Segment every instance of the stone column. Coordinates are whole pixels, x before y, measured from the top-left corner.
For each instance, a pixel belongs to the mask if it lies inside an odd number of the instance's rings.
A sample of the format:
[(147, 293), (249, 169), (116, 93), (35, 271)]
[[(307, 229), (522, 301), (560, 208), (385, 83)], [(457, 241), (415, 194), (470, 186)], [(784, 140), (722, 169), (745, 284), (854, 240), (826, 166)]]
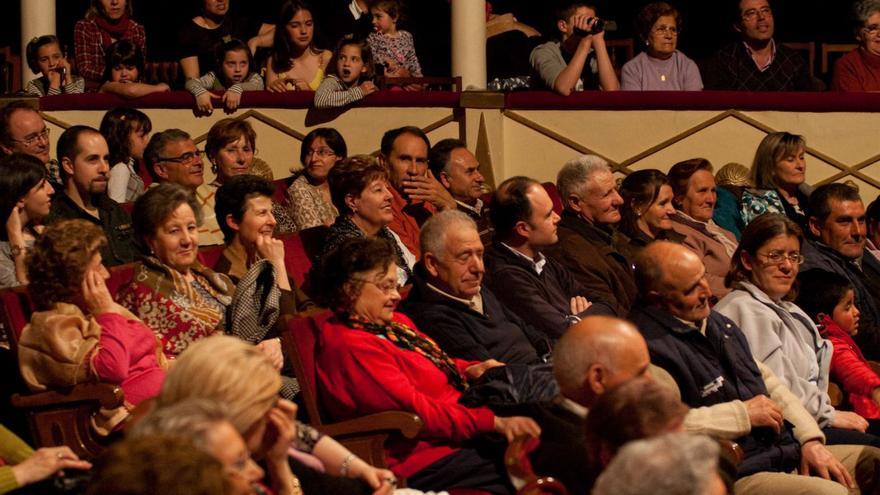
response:
[(485, 0), (452, 0), (452, 70), (453, 76), (461, 76), (463, 88), (467, 90), (485, 90), (487, 81), (486, 44)]
[[(27, 66), (26, 47), (29, 41), (35, 37), (48, 34), (56, 34), (56, 0), (20, 0), (21, 12), (21, 36), (22, 50), (21, 54), (22, 66), (22, 88), (35, 76)], [(68, 57), (73, 57), (72, 51), (73, 47), (69, 47)]]

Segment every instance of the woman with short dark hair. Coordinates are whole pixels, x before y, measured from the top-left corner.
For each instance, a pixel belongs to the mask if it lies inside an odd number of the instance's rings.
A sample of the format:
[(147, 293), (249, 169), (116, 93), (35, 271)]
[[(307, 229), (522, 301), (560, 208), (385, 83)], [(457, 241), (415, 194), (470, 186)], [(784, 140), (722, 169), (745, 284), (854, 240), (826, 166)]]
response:
[(681, 31), (681, 18), (679, 12), (669, 4), (661, 1), (649, 3), (642, 8), (636, 20), (636, 29), (646, 49), (623, 66), (621, 74), (621, 90), (672, 91), (698, 91), (704, 88), (698, 67), (693, 61), (677, 49), (678, 38)]
[(347, 157), (347, 147), (344, 139), (338, 131), (332, 128), (318, 128), (313, 130), (303, 139), (300, 155), (300, 161), (303, 168), (294, 172), (287, 190), (287, 201), (292, 231), (299, 231), (314, 227), (332, 225), (339, 213), (332, 200), (328, 177), (332, 168), (340, 161)]

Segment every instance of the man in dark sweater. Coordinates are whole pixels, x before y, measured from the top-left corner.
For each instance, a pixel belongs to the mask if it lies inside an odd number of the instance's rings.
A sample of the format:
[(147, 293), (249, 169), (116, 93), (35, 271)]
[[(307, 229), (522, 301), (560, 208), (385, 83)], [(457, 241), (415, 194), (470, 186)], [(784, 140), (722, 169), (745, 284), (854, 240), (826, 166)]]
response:
[(781, 44), (776, 43), (773, 37), (775, 27), (773, 13), (768, 0), (741, 0), (730, 7), (734, 29), (740, 34), (740, 40), (723, 47), (701, 68), (705, 89), (720, 90), (755, 91), (808, 91), (812, 89), (812, 82), (806, 62), (793, 50)]
[(423, 258), (414, 271), (413, 286), (400, 310), (410, 316), (420, 329), (432, 337), (447, 354), (458, 358), (481, 361), (492, 359), (508, 364), (534, 364), (542, 361), (549, 352), (549, 341), (544, 335), (531, 327), (498, 301), (491, 291), (482, 286), (483, 272), (483, 247), (474, 222), (462, 212), (451, 210), (436, 215), (424, 224), (421, 231), (421, 243)]

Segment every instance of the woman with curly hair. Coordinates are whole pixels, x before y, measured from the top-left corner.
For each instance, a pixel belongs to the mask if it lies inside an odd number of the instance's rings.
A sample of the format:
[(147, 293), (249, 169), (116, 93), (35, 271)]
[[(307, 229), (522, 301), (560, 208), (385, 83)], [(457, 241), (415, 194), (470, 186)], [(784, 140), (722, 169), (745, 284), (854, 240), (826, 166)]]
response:
[(38, 391), (71, 386), (84, 382), (99, 381), (120, 385), (125, 393), (126, 409), (130, 409), (142, 401), (158, 395), (165, 376), (165, 361), (152, 330), (126, 309), (115, 302), (105, 283), (110, 274), (102, 263), (100, 250), (108, 241), (99, 227), (87, 221), (77, 219), (58, 222), (48, 227), (42, 236), (37, 239), (26, 261), (30, 279), (29, 292), (38, 310), (24, 329), (19, 342), (19, 359), (22, 375), (31, 390)]

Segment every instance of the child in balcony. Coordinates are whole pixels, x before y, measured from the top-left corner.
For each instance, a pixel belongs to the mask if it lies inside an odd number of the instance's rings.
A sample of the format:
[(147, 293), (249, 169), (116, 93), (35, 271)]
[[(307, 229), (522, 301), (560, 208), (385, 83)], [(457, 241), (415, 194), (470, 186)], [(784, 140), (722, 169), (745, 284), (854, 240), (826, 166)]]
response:
[(329, 65), (332, 73), (324, 79), (315, 94), (315, 108), (323, 108), (342, 107), (363, 99), (367, 95), (375, 92), (377, 88), (372, 81), (373, 71), (373, 58), (368, 44), (362, 40), (357, 40), (350, 36), (346, 36), (340, 42)]
[(367, 38), (368, 43), (373, 53), (375, 62), (385, 67), (384, 74), (389, 77), (422, 77), (422, 71), (416, 54), (412, 35), (407, 31), (397, 29), (401, 8), (399, 0), (377, 0), (371, 4), (370, 8), (374, 30)]
[(244, 91), (256, 91), (265, 89), (262, 77), (254, 71), (254, 63), (252, 55), (247, 45), (239, 40), (233, 39), (220, 45), (217, 55), (217, 67), (197, 79), (189, 79), (184, 86), (195, 96), (196, 111), (209, 116), (213, 111), (212, 98), (216, 98), (214, 92), (222, 92), (221, 100), (227, 113), (235, 112), (240, 104), (241, 96)]
[(132, 203), (145, 191), (145, 183), (138, 172), (145, 148), (149, 140), (152, 124), (148, 116), (139, 110), (131, 108), (116, 108), (108, 111), (103, 117), (100, 127), (100, 131), (107, 141), (110, 154), (111, 167), (107, 192), (110, 198), (119, 203)]
[(40, 72), (41, 76), (28, 82), (24, 90), (28, 95), (41, 97), (51, 95), (84, 93), (85, 83), (83, 78), (72, 73), (70, 64), (62, 51), (58, 38), (54, 35), (45, 35), (33, 39), (27, 44), (26, 55), (28, 66), (35, 74)]
[(170, 91), (169, 85), (165, 83), (149, 84), (141, 82), (141, 77), (144, 72), (143, 56), (139, 47), (129, 40), (119, 40), (112, 44), (105, 54), (105, 64), (104, 81), (99, 91), (103, 93), (111, 93), (126, 98), (137, 98), (153, 93)]
[(801, 273), (798, 277), (799, 288), (796, 303), (820, 325), (820, 333), (832, 342), (834, 350), (831, 365), (831, 376), (847, 395), (848, 401), (856, 413), (867, 419), (880, 419), (880, 378), (871, 367), (852, 337), (858, 333), (859, 317), (860, 313), (856, 305), (852, 283), (844, 276), (818, 269), (814, 269)]

